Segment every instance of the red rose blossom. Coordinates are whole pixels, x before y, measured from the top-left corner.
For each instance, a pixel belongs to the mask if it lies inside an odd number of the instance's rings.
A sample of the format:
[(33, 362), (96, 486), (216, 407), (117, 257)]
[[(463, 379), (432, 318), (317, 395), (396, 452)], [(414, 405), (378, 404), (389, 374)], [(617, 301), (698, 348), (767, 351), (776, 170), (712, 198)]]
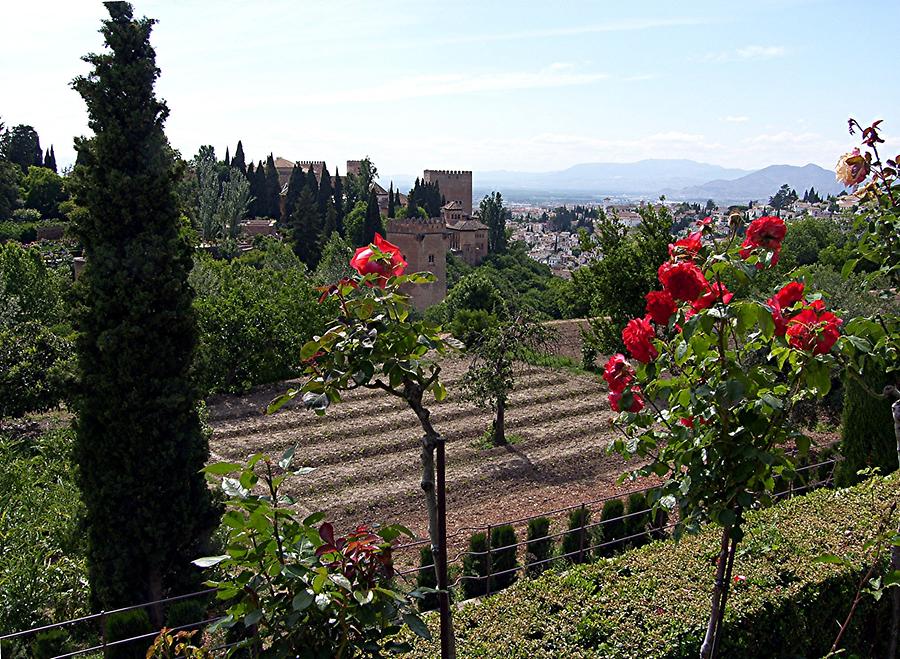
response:
[(689, 259), (693, 259), (702, 247), (701, 232), (698, 231), (689, 235), (687, 238), (680, 239), (673, 244), (669, 244), (668, 249), (670, 257), (676, 259), (680, 256), (685, 256)]
[(782, 308), (790, 307), (799, 301), (803, 299), (804, 285), (802, 282), (790, 282), (779, 290), (774, 297)]
[(786, 226), (784, 222), (781, 218), (773, 216), (766, 216), (755, 219), (748, 227), (746, 233), (747, 241), (755, 247), (765, 247), (766, 249), (773, 250), (779, 247), (786, 234)]
[(702, 228), (712, 227), (713, 224), (713, 220), (711, 216), (709, 216), (697, 221), (696, 225)]
[(825, 354), (829, 352), (840, 336), (839, 328), (843, 321), (831, 312), (824, 311), (824, 304), (812, 305), (803, 309), (787, 322), (787, 329), (788, 343), (793, 347), (800, 350), (811, 351), (815, 354)]
[(643, 363), (647, 363), (658, 357), (658, 352), (650, 340), (655, 337), (654, 329), (647, 318), (635, 318), (628, 322), (622, 332), (622, 338), (625, 345), (634, 358)]
[(656, 323), (662, 325), (667, 325), (670, 318), (677, 312), (677, 306), (671, 294), (667, 291), (651, 291), (645, 297), (647, 303), (646, 308), (647, 315)]
[(694, 428), (694, 416), (689, 416), (687, 417), (683, 417), (678, 420), (678, 423), (690, 429)]
[[(349, 264), (361, 275), (374, 274), (379, 275), (378, 284), (383, 288), (389, 277), (402, 275), (405, 271), (407, 264), (399, 248), (383, 238), (380, 234), (376, 233), (374, 243), (364, 247), (358, 248)], [(377, 249), (390, 257), (390, 261), (382, 257), (376, 257), (373, 246)]]
[(619, 352), (610, 357), (605, 366), (603, 376), (608, 385), (611, 392), (621, 393), (634, 379), (634, 373), (625, 356)]
[(675, 299), (689, 302), (693, 302), (708, 287), (708, 283), (700, 269), (693, 262), (687, 261), (679, 262), (666, 262), (661, 265), (658, 271), (659, 279), (663, 286), (671, 295)]
[[(640, 394), (640, 388), (636, 386), (631, 388), (632, 400), (632, 405), (625, 411), (636, 413), (644, 408), (644, 402)], [(613, 411), (617, 412), (621, 411), (619, 404), (624, 392), (610, 392), (608, 399), (611, 407)]]
[(774, 296), (767, 301), (772, 310), (772, 316), (775, 327), (774, 335), (779, 336), (785, 336), (787, 330), (788, 320), (783, 314), (783, 311), (781, 305), (778, 301), (777, 297)]
[(718, 299), (724, 304), (728, 304), (734, 295), (729, 291), (725, 285), (718, 282), (714, 282), (708, 286), (702, 296), (692, 303), (692, 308), (696, 311), (700, 311), (711, 307)]

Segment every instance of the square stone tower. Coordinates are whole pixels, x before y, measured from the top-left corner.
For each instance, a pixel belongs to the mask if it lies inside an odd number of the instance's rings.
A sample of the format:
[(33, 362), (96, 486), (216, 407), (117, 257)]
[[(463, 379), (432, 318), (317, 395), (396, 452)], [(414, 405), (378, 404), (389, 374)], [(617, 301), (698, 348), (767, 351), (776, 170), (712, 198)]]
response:
[(388, 221), (386, 239), (399, 247), (408, 264), (407, 273), (427, 271), (432, 273), (437, 277), (434, 283), (410, 286), (402, 292), (410, 295), (414, 308), (421, 311), (441, 302), (446, 297), (447, 289), (446, 258), (450, 237), (442, 219), (393, 219)]
[(455, 170), (424, 170), (424, 181), (428, 183), (437, 182), (442, 196), (448, 202), (457, 201), (461, 203), (463, 214), (471, 217), (473, 210), (472, 172)]

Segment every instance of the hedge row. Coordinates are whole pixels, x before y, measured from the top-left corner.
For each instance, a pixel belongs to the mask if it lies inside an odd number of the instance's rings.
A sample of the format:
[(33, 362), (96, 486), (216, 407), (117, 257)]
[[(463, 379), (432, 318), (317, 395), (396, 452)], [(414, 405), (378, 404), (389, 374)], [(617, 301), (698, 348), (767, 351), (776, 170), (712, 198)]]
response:
[[(658, 541), (608, 560), (546, 573), (537, 579), (523, 579), (505, 591), (463, 608), (455, 616), (458, 658), (569, 657), (662, 658), (697, 657), (707, 615), (720, 531), (711, 528), (681, 541)], [(836, 620), (845, 618), (865, 564), (865, 545), (887, 505), (896, 498), (900, 477), (893, 475), (843, 490), (821, 490), (748, 515), (747, 532), (735, 559), (734, 574), (747, 577), (736, 584), (729, 599), (721, 654), (730, 658), (783, 657), (820, 657), (827, 653), (837, 632)], [(866, 598), (859, 604), (851, 630), (845, 633), (843, 646), (863, 656), (885, 656), (891, 597)], [(418, 642), (409, 657), (437, 657), (437, 618), (430, 618), (435, 642)], [(848, 557), (855, 567), (815, 562), (824, 552)]]

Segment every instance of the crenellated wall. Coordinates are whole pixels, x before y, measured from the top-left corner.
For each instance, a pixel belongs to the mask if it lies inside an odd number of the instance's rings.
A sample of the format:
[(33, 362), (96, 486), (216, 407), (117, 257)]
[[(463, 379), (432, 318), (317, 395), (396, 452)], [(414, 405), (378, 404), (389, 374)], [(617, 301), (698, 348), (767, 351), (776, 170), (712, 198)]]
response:
[(398, 246), (408, 263), (407, 273), (427, 271), (436, 275), (436, 282), (410, 286), (403, 291), (410, 295), (414, 307), (420, 311), (439, 303), (447, 296), (446, 254), (449, 244), (449, 233), (441, 219), (428, 219), (416, 220), (394, 219), (388, 221), (386, 238), (390, 242)]
[(454, 201), (459, 201), (462, 205), (463, 214), (471, 217), (473, 209), (472, 186), (472, 172), (463, 170), (424, 170), (424, 181), (428, 183), (437, 182), (441, 193), (447, 202)]

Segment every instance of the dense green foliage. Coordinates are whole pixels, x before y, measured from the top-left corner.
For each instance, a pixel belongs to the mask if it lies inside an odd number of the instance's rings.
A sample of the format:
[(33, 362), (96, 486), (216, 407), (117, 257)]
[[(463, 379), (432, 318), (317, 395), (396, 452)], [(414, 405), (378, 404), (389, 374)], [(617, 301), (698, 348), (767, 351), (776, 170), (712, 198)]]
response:
[(496, 254), (505, 252), (507, 248), (506, 226), (511, 216), (510, 211), (504, 207), (501, 193), (494, 192), (483, 198), (480, 204), (480, 220), (488, 227), (488, 254)]
[(461, 582), (463, 593), (466, 598), (480, 597), (487, 592), (488, 559), (489, 543), (487, 534), (482, 532), (476, 532), (469, 539), (466, 555), (463, 558), (463, 578)]
[(510, 524), (492, 527), (490, 540), (491, 548), (491, 570), (490, 591), (494, 592), (506, 588), (516, 581), (518, 564), (517, 559), (517, 544), (518, 540), (514, 529)]
[(64, 186), (64, 179), (51, 169), (39, 166), (30, 166), (22, 182), (24, 206), (38, 210), (43, 218), (54, 218), (59, 217), (59, 204), (67, 198)]
[[(642, 492), (638, 492), (629, 495), (625, 510), (626, 518), (624, 521), (625, 528), (624, 529), (626, 537), (635, 536), (646, 531), (651, 520), (651, 513), (648, 502), (647, 495)], [(628, 542), (630, 546), (638, 546), (646, 543), (650, 539), (645, 536), (632, 538)]]
[(78, 222), (77, 231), (84, 245), (86, 265), (79, 281), (80, 305), (77, 315), (79, 370), (75, 453), (86, 518), (91, 588), (95, 603), (106, 609), (156, 599), (194, 586), (199, 575), (189, 562), (201, 549), (218, 519), (205, 481), (199, 472), (209, 455), (198, 412), (198, 392), (190, 376), (197, 336), (188, 277), (192, 250), (184, 237), (173, 187), (179, 175), (162, 128), (169, 111), (152, 91), (159, 72), (149, 40), (153, 20), (133, 20), (131, 5), (121, 2), (105, 5), (111, 16), (100, 28), (110, 51), (85, 57), (92, 70), (72, 84), (86, 102), (93, 137), (75, 142), (82, 162), (74, 170), (76, 199), (89, 211)]
[(878, 398), (869, 393), (880, 393), (889, 380), (882, 372), (873, 372), (863, 375), (863, 385), (849, 375), (845, 380), (845, 393), (841, 431), (841, 452), (844, 458), (838, 465), (835, 476), (838, 484), (846, 486), (858, 482), (857, 471), (877, 466), (883, 475), (898, 470), (897, 440), (894, 430), (890, 399)]
[(602, 546), (597, 548), (597, 554), (601, 556), (609, 556), (613, 555), (622, 548), (621, 538), (626, 537), (626, 520), (622, 519), (625, 514), (624, 503), (619, 499), (610, 499), (605, 502), (601, 511), (600, 524), (597, 528), (597, 539)]
[(536, 576), (550, 567), (548, 560), (552, 555), (554, 544), (554, 540), (548, 537), (550, 532), (550, 519), (546, 517), (539, 517), (529, 521), (527, 531), (526, 565), (528, 576)]
[(86, 543), (80, 523), (83, 511), (75, 479), (75, 468), (71, 456), (74, 435), (70, 430), (59, 428), (41, 434), (0, 432), (0, 490), (3, 494), (0, 504), (0, 635), (77, 617), (88, 612), (87, 566), (85, 561)]
[[(535, 580), (526, 580), (458, 614), (457, 656), (461, 659), (515, 658), (600, 657), (615, 659), (696, 657), (703, 634), (712, 578), (709, 567), (719, 549), (718, 529), (710, 528), (695, 536), (687, 536), (679, 542), (656, 542), (607, 561), (546, 574)], [(833, 622), (845, 619), (870, 554), (865, 544), (875, 532), (879, 516), (896, 497), (897, 475), (845, 490), (823, 490), (787, 501), (771, 509), (748, 513), (744, 545), (735, 558), (734, 574), (747, 577), (732, 590), (726, 615), (720, 655), (735, 659), (755, 659), (759, 657), (820, 657), (826, 654), (838, 630)], [(885, 656), (891, 598), (861, 600), (842, 646), (863, 656)], [(853, 566), (820, 563), (815, 560), (825, 552), (849, 557)], [(421, 642), (409, 657), (436, 657), (435, 646)]]
[(579, 563), (588, 562), (590, 555), (589, 549), (592, 545), (592, 531), (589, 527), (591, 519), (591, 510), (587, 508), (577, 508), (570, 511), (568, 518), (568, 531), (563, 537), (561, 549), (562, 556), (571, 563)]
[(145, 609), (133, 609), (126, 611), (115, 613), (105, 619), (105, 640), (113, 645), (106, 650), (106, 658), (111, 659), (145, 659), (147, 652), (147, 648), (151, 645), (152, 637), (116, 644), (116, 642), (134, 638), (152, 633), (154, 628)]
[(20, 167), (22, 174), (26, 173), (30, 166), (43, 167), (43, 154), (38, 133), (32, 126), (20, 124), (0, 133), (0, 157)]
[[(416, 575), (416, 584), (418, 588), (425, 588), (434, 589), (438, 586), (434, 566), (434, 557), (432, 549), (430, 545), (425, 545), (420, 550), (420, 560), (419, 565), (420, 569)], [(438, 609), (439, 604), (436, 594), (429, 593), (420, 600), (418, 605), (420, 611), (426, 611)]]
[(194, 303), (199, 332), (199, 341), (195, 361), (196, 380), (205, 393), (242, 392), (255, 385), (297, 376), (300, 366), (297, 357), (303, 344), (324, 330), (326, 320), (334, 313), (334, 303), (321, 304), (306, 269), (288, 249), (271, 241), (266, 248), (252, 251), (249, 258), (257, 267), (245, 263), (243, 259), (227, 262), (204, 257), (196, 261), (189, 279), (196, 295)]

